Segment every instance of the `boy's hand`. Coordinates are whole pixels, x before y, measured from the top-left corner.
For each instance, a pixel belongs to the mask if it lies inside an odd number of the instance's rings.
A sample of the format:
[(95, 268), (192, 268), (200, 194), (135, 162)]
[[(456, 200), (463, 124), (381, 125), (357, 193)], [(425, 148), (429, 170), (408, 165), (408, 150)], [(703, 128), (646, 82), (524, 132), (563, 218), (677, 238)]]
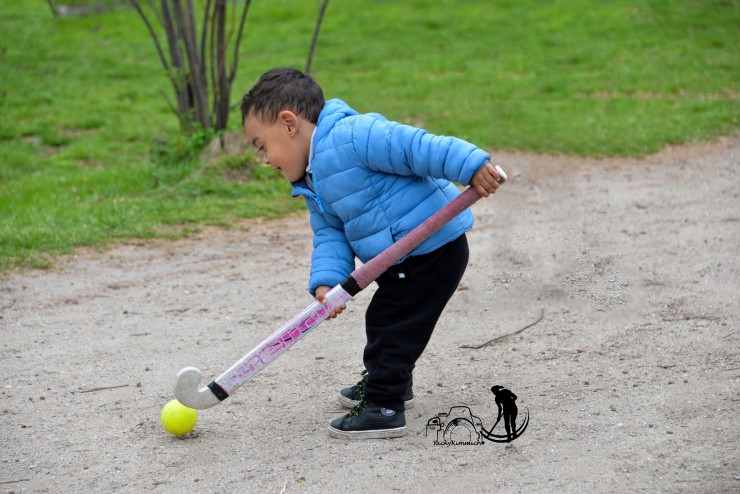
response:
[[(325, 305), (327, 304), (326, 294), (332, 289), (328, 286), (321, 286), (316, 289), (315, 294), (315, 299), (319, 302)], [(334, 308), (334, 310), (330, 312), (328, 319), (333, 319), (345, 309), (347, 305), (343, 304), (341, 306)]]
[(492, 194), (494, 194), (500, 185), (500, 180), (501, 178), (498, 172), (491, 163), (486, 163), (474, 176), (470, 183), (475, 189), (481, 197), (488, 197)]

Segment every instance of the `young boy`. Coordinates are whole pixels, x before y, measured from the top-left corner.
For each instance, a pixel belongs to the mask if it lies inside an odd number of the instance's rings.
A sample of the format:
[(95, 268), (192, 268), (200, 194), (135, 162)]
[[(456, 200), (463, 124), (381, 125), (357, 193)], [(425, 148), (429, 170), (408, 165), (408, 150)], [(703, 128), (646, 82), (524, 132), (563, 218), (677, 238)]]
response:
[[(389, 121), (377, 114), (359, 114), (338, 98), (325, 102), (322, 90), (312, 78), (295, 69), (279, 68), (267, 71), (242, 99), (241, 112), (247, 140), (262, 153), (264, 160), (293, 184), (293, 196), (303, 196), (309, 210), (314, 246), (308, 291), (324, 304), (326, 292), (346, 279), (355, 267), (355, 257), (366, 263), (460, 194), (453, 181), (474, 187), (482, 197), (495, 193), (500, 179), (486, 152), (458, 138), (430, 135), (423, 130)], [(437, 321), (460, 282), (468, 262), (468, 248), (465, 234), (473, 225), (472, 213), (468, 210), (455, 218), (376, 280), (378, 287), (366, 311), (366, 344), (363, 357), (366, 373), (357, 385), (340, 390), (339, 401), (352, 411), (330, 423), (330, 436), (353, 439), (400, 437), (406, 433), (404, 409), (413, 405), (412, 370), (429, 341)], [(330, 318), (342, 312), (344, 306), (336, 308)]]

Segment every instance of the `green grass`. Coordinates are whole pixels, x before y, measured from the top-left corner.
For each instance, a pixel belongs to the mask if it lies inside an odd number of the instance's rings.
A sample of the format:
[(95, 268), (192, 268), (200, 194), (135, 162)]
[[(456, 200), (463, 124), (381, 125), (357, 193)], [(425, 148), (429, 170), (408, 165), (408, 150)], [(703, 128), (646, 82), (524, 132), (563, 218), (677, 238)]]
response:
[[(379, 111), (393, 118), (419, 122), (437, 132), (458, 135), (494, 149), (523, 149), (540, 152), (597, 155), (635, 155), (653, 152), (668, 144), (709, 139), (737, 132), (740, 9), (735, 2), (658, 1), (654, 2), (586, 1), (380, 2), (376, 8), (349, 10), (342, 19), (335, 10), (324, 33), (318, 76), (332, 93), (356, 103), (361, 111)], [(346, 34), (340, 27), (349, 23), (358, 31), (356, 40), (341, 44)], [(336, 52), (325, 49), (327, 45), (348, 47)], [(382, 16), (386, 21), (379, 23), (374, 19)]]
[[(519, 150), (599, 156), (644, 155), (669, 144), (710, 140), (737, 133), (740, 7), (733, 1), (540, 1), (440, 0), (379, 1), (335, 0), (329, 4), (314, 63), (314, 74), (328, 97), (340, 97), (360, 111), (378, 111), (395, 120), (421, 125), (433, 133), (457, 135), (492, 150)], [(7, 0), (0, 15), (0, 273), (16, 267), (43, 267), (76, 246), (99, 245), (120, 239), (181, 235), (206, 224), (229, 226), (243, 217), (276, 217), (303, 206), (290, 198), (287, 183), (246, 156), (215, 164), (200, 164), (196, 154), (205, 136), (183, 137), (163, 95), (172, 93), (145, 28), (133, 9), (120, 9), (83, 17), (53, 18), (45, 1)], [(254, 1), (241, 51), (240, 69), (232, 99), (235, 103), (261, 73), (277, 65), (304, 66), (319, 3), (301, 0)], [(231, 117), (231, 130), (238, 129), (238, 109)]]

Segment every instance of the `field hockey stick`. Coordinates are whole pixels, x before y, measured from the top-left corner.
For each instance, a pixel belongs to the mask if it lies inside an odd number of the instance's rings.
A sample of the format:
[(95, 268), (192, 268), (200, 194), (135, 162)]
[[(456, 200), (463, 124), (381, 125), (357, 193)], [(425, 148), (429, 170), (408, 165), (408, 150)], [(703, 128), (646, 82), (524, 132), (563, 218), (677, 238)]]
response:
[[(353, 271), (346, 280), (331, 289), (326, 295), (326, 304), (315, 301), (263, 341), (220, 376), (206, 386), (199, 389), (199, 384), (202, 376), (201, 371), (193, 367), (185, 367), (178, 373), (175, 388), (175, 396), (182, 404), (195, 409), (207, 409), (224, 400), (328, 317), (333, 310), (345, 303), (369, 285), (383, 273), (428, 238), (478, 200), (480, 196), (474, 188), (470, 187), (448, 204), (367, 263)], [(497, 165), (496, 170), (501, 178), (500, 183), (506, 182), (507, 177), (503, 170)]]

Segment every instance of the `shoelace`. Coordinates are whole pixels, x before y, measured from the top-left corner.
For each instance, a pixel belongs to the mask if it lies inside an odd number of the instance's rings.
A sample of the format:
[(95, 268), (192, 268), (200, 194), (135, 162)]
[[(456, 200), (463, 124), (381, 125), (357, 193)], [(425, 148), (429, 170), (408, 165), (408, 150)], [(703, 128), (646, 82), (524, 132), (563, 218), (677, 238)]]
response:
[(347, 418), (348, 422), (352, 421), (353, 417), (357, 417), (360, 415), (367, 405), (367, 402), (365, 398), (364, 384), (364, 376), (369, 372), (367, 370), (363, 370), (361, 374), (363, 377), (355, 386), (355, 390), (356, 389), (360, 398), (358, 404), (353, 407), (348, 414)]

